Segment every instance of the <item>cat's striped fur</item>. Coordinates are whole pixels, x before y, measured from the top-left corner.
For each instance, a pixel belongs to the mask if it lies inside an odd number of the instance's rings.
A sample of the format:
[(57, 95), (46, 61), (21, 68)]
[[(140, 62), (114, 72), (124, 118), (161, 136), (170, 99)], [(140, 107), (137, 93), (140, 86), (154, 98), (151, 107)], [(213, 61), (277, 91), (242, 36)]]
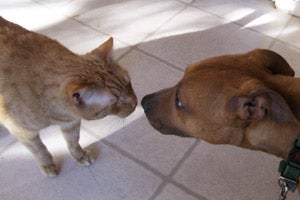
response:
[(39, 138), (40, 129), (56, 124), (61, 126), (63, 134), (67, 142), (71, 155), (79, 162), (83, 164), (90, 164), (93, 160), (92, 156), (78, 145), (80, 122), (81, 118), (89, 120), (98, 119), (111, 114), (125, 117), (134, 111), (137, 103), (136, 96), (131, 86), (130, 79), (126, 71), (110, 58), (109, 53), (112, 48), (113, 42), (112, 37), (90, 53), (82, 56), (75, 54), (54, 40), (42, 35), (27, 30), (0, 17), (0, 122), (22, 143), (31, 151), (36, 158), (43, 172), (49, 176), (57, 175), (58, 171), (50, 153)]

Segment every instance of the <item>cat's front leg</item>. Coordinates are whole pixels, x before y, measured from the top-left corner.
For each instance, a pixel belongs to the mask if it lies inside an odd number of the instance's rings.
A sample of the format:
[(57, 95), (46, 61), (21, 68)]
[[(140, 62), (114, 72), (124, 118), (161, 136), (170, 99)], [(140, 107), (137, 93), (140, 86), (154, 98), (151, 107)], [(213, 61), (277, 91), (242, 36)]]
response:
[(40, 166), (41, 172), (45, 175), (49, 177), (57, 176), (59, 172), (55, 163), (51, 155), (46, 147), (42, 142), (40, 138), (38, 133), (34, 133), (24, 130), (20, 132), (14, 130), (10, 130), (10, 131), (23, 145), (27, 147), (28, 150), (32, 153), (39, 164)]
[(94, 159), (91, 153), (92, 152), (87, 151), (82, 149), (79, 143), (80, 123), (81, 125), (80, 120), (69, 123), (61, 127), (62, 132), (68, 146), (69, 151), (72, 156), (77, 162), (86, 166), (89, 165), (94, 162)]

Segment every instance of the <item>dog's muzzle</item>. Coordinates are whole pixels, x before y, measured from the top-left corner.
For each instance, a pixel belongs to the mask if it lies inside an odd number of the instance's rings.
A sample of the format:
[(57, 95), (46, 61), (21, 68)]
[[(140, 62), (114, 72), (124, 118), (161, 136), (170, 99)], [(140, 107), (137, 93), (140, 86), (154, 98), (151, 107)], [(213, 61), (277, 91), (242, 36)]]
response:
[[(157, 95), (161, 94), (163, 95), (162, 91), (159, 93), (155, 93), (147, 95), (142, 99), (141, 104), (143, 108), (147, 118), (150, 124), (157, 130), (166, 135), (174, 135), (182, 137), (190, 137), (189, 135), (184, 132), (173, 126), (171, 122), (168, 122), (164, 117), (169, 116), (167, 115), (163, 117), (157, 112), (159, 102), (157, 99)], [(162, 99), (159, 100), (162, 101)]]

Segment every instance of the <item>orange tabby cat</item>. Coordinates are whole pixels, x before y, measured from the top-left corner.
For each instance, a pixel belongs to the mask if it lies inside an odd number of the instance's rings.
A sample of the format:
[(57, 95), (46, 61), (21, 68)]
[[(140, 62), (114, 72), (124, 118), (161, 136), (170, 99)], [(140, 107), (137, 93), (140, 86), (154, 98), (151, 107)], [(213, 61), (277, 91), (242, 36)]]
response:
[(98, 119), (111, 114), (125, 117), (134, 111), (137, 104), (136, 96), (131, 86), (130, 79), (126, 71), (121, 68), (118, 64), (113, 62), (108, 55), (112, 48), (113, 42), (112, 37), (107, 41), (91, 52), (82, 56), (73, 53), (57, 42), (45, 36), (27, 30), (0, 17), (0, 122), (22, 143), (31, 151), (39, 164), (42, 172), (48, 176), (54, 176), (58, 174), (58, 170), (49, 152), (39, 137), (39, 130), (51, 125), (56, 124), (60, 126), (72, 157), (81, 164), (88, 165), (94, 161), (90, 153), (82, 149), (78, 142), (79, 138), (80, 122), (81, 118), (89, 120)]

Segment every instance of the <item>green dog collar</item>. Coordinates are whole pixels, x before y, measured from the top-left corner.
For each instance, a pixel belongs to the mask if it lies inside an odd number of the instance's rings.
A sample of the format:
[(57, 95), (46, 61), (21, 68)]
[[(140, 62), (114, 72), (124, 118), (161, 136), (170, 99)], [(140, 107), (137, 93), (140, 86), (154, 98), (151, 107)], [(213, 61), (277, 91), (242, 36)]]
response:
[(285, 199), (288, 192), (290, 189), (293, 193), (296, 189), (296, 188), (300, 174), (300, 136), (295, 142), (293, 147), (288, 156), (288, 157), (287, 161), (283, 160), (280, 162), (278, 171), (279, 173), (279, 181), (278, 181), (281, 188), (281, 198), (279, 199), (283, 200)]

